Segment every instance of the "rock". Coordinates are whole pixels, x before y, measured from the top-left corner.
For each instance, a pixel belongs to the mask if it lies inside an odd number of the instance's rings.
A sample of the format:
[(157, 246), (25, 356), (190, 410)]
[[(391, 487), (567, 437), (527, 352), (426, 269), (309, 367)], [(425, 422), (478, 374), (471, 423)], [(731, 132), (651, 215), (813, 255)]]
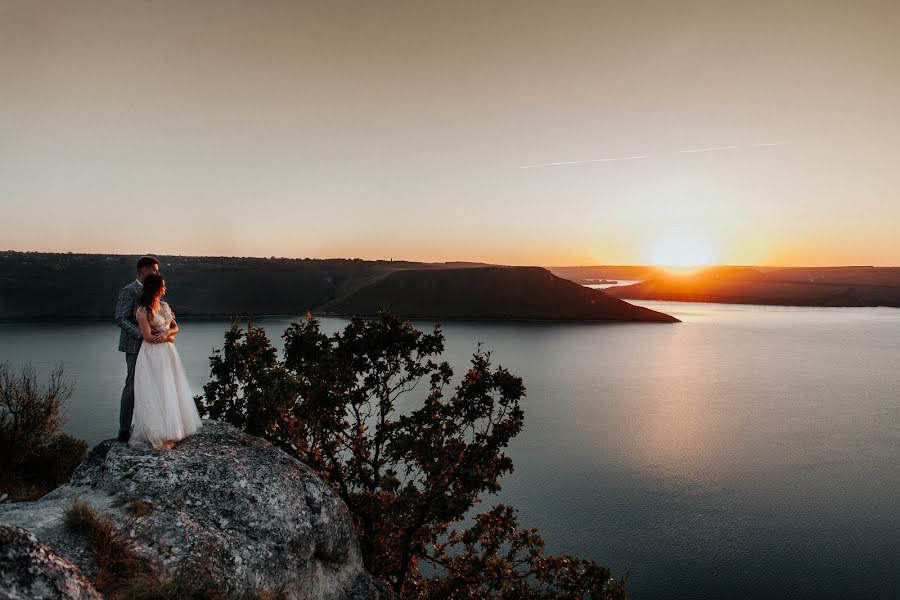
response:
[(0, 600), (53, 600), (57, 599), (76, 600), (99, 600), (101, 596), (77, 567), (40, 541), (32, 534), (18, 527), (0, 526)]
[(37, 501), (0, 505), (0, 524), (12, 524), (25, 528), (91, 576), (95, 567), (83, 536), (72, 534), (62, 523), (63, 513), (79, 498), (132, 537), (137, 555), (169, 573), (184, 565), (199, 564), (213, 569), (230, 584), (258, 589), (285, 590), (289, 597), (333, 599), (392, 597), (364, 568), (352, 519), (343, 501), (307, 466), (268, 443), (217, 421), (206, 421), (200, 432), (166, 452), (140, 451), (111, 439), (95, 446), (73, 476), (72, 481)]

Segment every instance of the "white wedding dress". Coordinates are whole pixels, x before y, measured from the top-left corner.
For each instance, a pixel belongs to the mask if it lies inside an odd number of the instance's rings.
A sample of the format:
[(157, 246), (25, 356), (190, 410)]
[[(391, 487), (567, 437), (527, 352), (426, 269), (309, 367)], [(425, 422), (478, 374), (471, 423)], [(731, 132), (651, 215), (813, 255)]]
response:
[[(134, 398), (135, 403), (129, 445), (140, 448), (166, 449), (168, 440), (176, 442), (196, 433), (202, 425), (179, 355), (173, 343), (145, 343), (141, 345), (136, 361), (134, 379)], [(174, 319), (174, 314), (166, 302), (160, 302), (158, 313), (149, 320), (153, 335), (168, 330)], [(146, 314), (146, 309), (142, 306), (137, 309), (138, 314)]]

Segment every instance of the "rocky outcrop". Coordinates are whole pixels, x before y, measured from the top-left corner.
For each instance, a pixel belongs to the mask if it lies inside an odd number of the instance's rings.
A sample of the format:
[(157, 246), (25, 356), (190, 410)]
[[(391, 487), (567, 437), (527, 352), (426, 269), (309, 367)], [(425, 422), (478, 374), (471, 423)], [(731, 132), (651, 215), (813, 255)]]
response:
[(32, 534), (18, 527), (0, 526), (0, 598), (7, 600), (99, 600), (101, 596), (77, 567), (41, 542)]
[(91, 506), (96, 513), (114, 523), (132, 539), (136, 554), (163, 571), (173, 571), (181, 565), (213, 561), (223, 577), (232, 585), (286, 591), (290, 597), (336, 599), (387, 597), (382, 587), (364, 570), (352, 520), (341, 498), (305, 465), (266, 442), (220, 422), (206, 421), (200, 432), (167, 452), (144, 452), (111, 440), (95, 446), (69, 482), (38, 501), (0, 505), (0, 523), (21, 526), (91, 576), (94, 567), (85, 540), (67, 530), (61, 518), (77, 498)]

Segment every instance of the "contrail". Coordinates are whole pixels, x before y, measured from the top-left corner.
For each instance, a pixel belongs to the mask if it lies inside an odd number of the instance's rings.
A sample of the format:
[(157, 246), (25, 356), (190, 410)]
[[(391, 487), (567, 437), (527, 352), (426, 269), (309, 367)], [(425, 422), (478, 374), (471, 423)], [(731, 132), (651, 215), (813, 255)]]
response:
[[(560, 166), (621, 161), (626, 161), (644, 159), (650, 158), (650, 155), (639, 155), (635, 156), (617, 157), (546, 163), (522, 166), (518, 167), (521, 169), (529, 169)], [(697, 153), (738, 149), (752, 147), (774, 147), (793, 143), (789, 141), (777, 141), (773, 142), (754, 143), (747, 145), (732, 145), (709, 147), (687, 149), (675, 151), (677, 153)]]
[(523, 166), (518, 167), (521, 169), (529, 169), (546, 167), (559, 166), (593, 163), (607, 162), (624, 161), (644, 159), (649, 158), (649, 155), (642, 155), (638, 156), (617, 157), (583, 160), (547, 163)]
[(677, 151), (680, 153), (696, 153), (713, 151), (726, 150), (737, 149), (741, 147), (737, 145), (730, 145), (728, 146), (709, 147), (693, 149), (681, 150)]

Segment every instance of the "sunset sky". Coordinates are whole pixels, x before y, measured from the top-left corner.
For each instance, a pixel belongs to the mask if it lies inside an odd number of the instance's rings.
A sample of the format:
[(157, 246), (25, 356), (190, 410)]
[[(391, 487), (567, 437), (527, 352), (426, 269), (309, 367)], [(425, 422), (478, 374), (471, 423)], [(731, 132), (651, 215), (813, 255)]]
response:
[(847, 264), (900, 265), (900, 2), (606, 2), (256, 1), (0, 1), (0, 249), (206, 255), (393, 258), (551, 265), (666, 263), (682, 258), (725, 264), (816, 265)]

